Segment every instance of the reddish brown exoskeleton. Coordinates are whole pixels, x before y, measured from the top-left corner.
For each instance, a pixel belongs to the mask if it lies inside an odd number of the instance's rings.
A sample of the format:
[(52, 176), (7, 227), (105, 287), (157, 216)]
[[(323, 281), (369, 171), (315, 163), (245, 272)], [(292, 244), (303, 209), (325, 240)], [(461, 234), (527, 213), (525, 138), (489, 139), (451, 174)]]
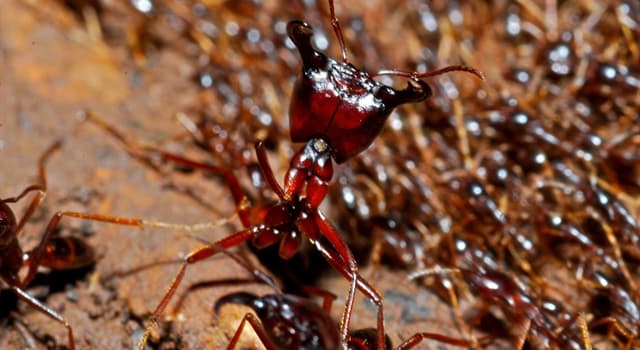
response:
[[(250, 326), (256, 333), (261, 342), (268, 350), (287, 349), (313, 350), (336, 349), (341, 341), (336, 326), (330, 314), (331, 305), (336, 298), (334, 294), (322, 289), (308, 286), (302, 288), (306, 294), (319, 296), (323, 299), (322, 308), (309, 298), (291, 294), (283, 294), (270, 277), (252, 266), (233, 253), (223, 252), (261, 281), (273, 288), (276, 293), (259, 296), (245, 292), (238, 292), (225, 295), (216, 302), (214, 308), (215, 313), (219, 314), (223, 307), (229, 304), (240, 304), (250, 308), (256, 313), (246, 313), (234, 333), (226, 350), (236, 349), (245, 326)], [(412, 349), (426, 339), (434, 340), (444, 344), (468, 347), (472, 344), (464, 339), (452, 338), (441, 334), (425, 332), (419, 332), (406, 340), (396, 348), (392, 347), (389, 337), (385, 335), (384, 349), (408, 350)], [(348, 350), (373, 350), (379, 348), (376, 329), (369, 328), (352, 331), (348, 343)], [(215, 243), (212, 248), (216, 248)]]
[[(29, 294), (25, 290), (34, 279), (39, 268), (43, 267), (58, 271), (81, 269), (89, 267), (96, 262), (96, 255), (93, 248), (80, 238), (72, 236), (56, 236), (55, 233), (62, 219), (68, 217), (85, 220), (109, 223), (140, 228), (147, 227), (160, 227), (180, 229), (188, 231), (201, 229), (197, 226), (177, 225), (131, 217), (126, 217), (70, 211), (57, 211), (50, 219), (39, 243), (36, 247), (28, 251), (23, 251), (18, 238), (26, 224), (36, 211), (46, 196), (47, 186), (45, 163), (52, 154), (62, 146), (62, 140), (57, 140), (40, 157), (38, 165), (38, 184), (27, 186), (18, 196), (0, 199), (0, 281), (21, 299), (40, 312), (66, 327), (68, 332), (68, 346), (70, 350), (75, 350), (75, 344), (72, 327), (60, 314)], [(31, 193), (36, 193), (25, 212), (18, 220), (9, 205), (18, 202)], [(27, 272), (22, 279), (19, 272), (23, 267), (27, 267)]]
[[(131, 218), (124, 218), (97, 214), (62, 211), (56, 212), (50, 219), (39, 244), (32, 250), (24, 253), (17, 238), (27, 222), (32, 216), (46, 196), (47, 186), (44, 164), (51, 154), (62, 146), (59, 140), (53, 144), (44, 152), (39, 161), (39, 184), (27, 186), (18, 196), (0, 199), (0, 280), (21, 299), (40, 312), (66, 327), (68, 332), (68, 346), (71, 350), (75, 349), (72, 327), (60, 314), (26, 292), (25, 289), (34, 278), (39, 267), (46, 267), (56, 270), (65, 270), (76, 269), (89, 266), (95, 262), (95, 255), (92, 247), (79, 238), (73, 237), (57, 237), (53, 236), (60, 221), (63, 217), (72, 217), (87, 220), (106, 222), (122, 225), (136, 226), (141, 227), (145, 225), (144, 220)], [(32, 192), (36, 194), (27, 208), (26, 212), (17, 220), (9, 204), (16, 203)], [(21, 279), (19, 273), (23, 267), (28, 267), (27, 274)]]
[[(349, 337), (349, 326), (357, 288), (377, 306), (377, 342), (379, 350), (384, 349), (385, 339), (382, 298), (376, 290), (359, 275), (356, 260), (336, 228), (318, 208), (326, 195), (333, 175), (333, 162), (342, 163), (364, 151), (376, 138), (393, 109), (401, 104), (421, 102), (430, 97), (432, 93), (428, 84), (420, 79), (454, 71), (468, 72), (482, 78), (481, 73), (471, 67), (453, 66), (426, 73), (415, 73), (392, 70), (383, 70), (373, 74), (362, 71), (347, 61), (344, 43), (332, 0), (329, 0), (332, 23), (342, 51), (342, 63), (334, 60), (315, 50), (311, 43), (313, 29), (304, 21), (291, 21), (287, 27), (288, 35), (297, 47), (303, 60), (303, 69), (295, 85), (290, 106), (290, 129), (292, 141), (306, 143), (292, 158), (282, 187), (278, 182), (268, 161), (264, 145), (260, 140), (255, 145), (260, 169), (267, 183), (279, 199), (276, 203), (263, 206), (252, 212), (247, 198), (231, 170), (194, 161), (156, 148), (142, 146), (129, 141), (121, 133), (94, 114), (87, 113), (86, 117), (100, 125), (127, 145), (128, 150), (136, 149), (158, 154), (164, 159), (189, 167), (222, 174), (232, 192), (239, 217), (245, 228), (216, 242), (216, 246), (228, 249), (250, 240), (258, 250), (279, 243), (279, 256), (287, 260), (299, 251), (306, 238), (338, 272), (351, 282), (342, 319), (340, 332), (342, 348), (347, 349)], [(169, 289), (151, 316), (151, 322), (155, 324), (182, 280), (187, 266), (218, 253), (220, 249), (207, 245), (192, 252), (186, 257)], [(372, 79), (383, 74), (407, 78), (409, 82), (405, 89), (397, 90)], [(148, 327), (138, 349), (144, 348), (150, 329)]]

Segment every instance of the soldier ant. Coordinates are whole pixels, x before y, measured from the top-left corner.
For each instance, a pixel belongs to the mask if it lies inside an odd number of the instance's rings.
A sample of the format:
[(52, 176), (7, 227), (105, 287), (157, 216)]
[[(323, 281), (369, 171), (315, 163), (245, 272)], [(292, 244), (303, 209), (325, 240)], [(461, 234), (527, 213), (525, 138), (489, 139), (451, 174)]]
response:
[[(86, 113), (85, 118), (94, 122), (125, 143), (128, 150), (140, 150), (160, 155), (162, 159), (188, 167), (223, 175), (232, 193), (243, 229), (215, 243), (226, 250), (250, 240), (256, 248), (262, 249), (279, 243), (279, 254), (282, 259), (289, 259), (299, 251), (306, 237), (332, 266), (351, 282), (341, 322), (340, 333), (342, 348), (347, 349), (349, 337), (349, 326), (357, 289), (375, 304), (377, 309), (377, 342), (379, 350), (384, 348), (385, 339), (382, 296), (360, 276), (355, 258), (335, 226), (328, 220), (319, 207), (326, 195), (333, 175), (333, 161), (340, 164), (364, 151), (377, 137), (393, 109), (401, 104), (422, 102), (431, 96), (431, 88), (422, 79), (453, 71), (463, 71), (484, 79), (480, 71), (464, 66), (452, 66), (425, 73), (383, 70), (370, 74), (360, 70), (348, 62), (342, 32), (334, 10), (333, 0), (329, 0), (331, 22), (342, 52), (342, 62), (336, 61), (315, 50), (310, 42), (314, 32), (309, 24), (298, 20), (288, 22), (287, 29), (289, 37), (297, 47), (303, 62), (302, 71), (294, 86), (290, 109), (290, 135), (293, 142), (306, 144), (292, 158), (282, 187), (278, 182), (269, 163), (264, 143), (258, 140), (255, 145), (258, 163), (266, 182), (279, 199), (276, 203), (259, 207), (254, 211), (231, 170), (202, 163), (152, 147), (138, 145), (127, 140), (123, 135), (95, 114)], [(187, 266), (207, 258), (220, 251), (209, 246), (204, 246), (188, 254), (170, 286), (150, 318), (154, 326), (183, 278)], [(400, 91), (372, 79), (385, 74), (408, 79), (408, 86)], [(148, 327), (139, 345), (139, 349), (143, 349), (150, 332)]]

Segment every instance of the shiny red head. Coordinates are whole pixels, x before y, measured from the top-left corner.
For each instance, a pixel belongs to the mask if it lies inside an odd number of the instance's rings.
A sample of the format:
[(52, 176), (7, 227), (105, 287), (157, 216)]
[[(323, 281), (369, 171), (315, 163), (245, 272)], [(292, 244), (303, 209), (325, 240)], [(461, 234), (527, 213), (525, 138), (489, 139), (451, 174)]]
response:
[(292, 142), (306, 142), (314, 138), (322, 138), (329, 144), (332, 156), (337, 163), (341, 163), (358, 154), (367, 148), (381, 131), (386, 120), (394, 108), (401, 104), (420, 102), (431, 96), (431, 89), (427, 83), (417, 78), (410, 78), (407, 88), (400, 90), (396, 90), (373, 79), (369, 74), (358, 69), (349, 63), (336, 61), (315, 50), (310, 42), (314, 31), (307, 23), (300, 21), (291, 21), (287, 27), (289, 36), (297, 47), (303, 60), (303, 70), (294, 87), (290, 108), (290, 126)]

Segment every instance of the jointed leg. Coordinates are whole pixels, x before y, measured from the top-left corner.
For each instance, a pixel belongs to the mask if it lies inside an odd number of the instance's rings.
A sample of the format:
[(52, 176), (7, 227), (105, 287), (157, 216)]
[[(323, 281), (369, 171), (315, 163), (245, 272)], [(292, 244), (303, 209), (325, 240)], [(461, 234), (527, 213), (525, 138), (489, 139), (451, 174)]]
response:
[(227, 220), (213, 223), (206, 223), (191, 225), (173, 224), (132, 217), (125, 217), (88, 213), (72, 212), (68, 212), (57, 212), (51, 218), (47, 226), (40, 242), (37, 247), (28, 254), (28, 262), (29, 266), (27, 275), (20, 284), (20, 287), (25, 288), (35, 276), (38, 267), (46, 251), (47, 245), (60, 222), (63, 217), (70, 217), (127, 226), (133, 226), (142, 229), (145, 227), (156, 227), (176, 229), (187, 231), (203, 230), (218, 226)]
[(236, 253), (227, 250), (217, 243), (211, 242), (204, 239), (191, 234), (187, 235), (209, 246), (213, 249), (218, 249), (218, 252), (223, 254), (231, 259), (239, 265), (249, 272), (258, 280), (269, 286), (277, 293), (282, 293), (282, 290), (276, 284), (273, 278), (266, 273), (252, 266), (245, 260)]
[(471, 347), (472, 343), (463, 339), (454, 338), (435, 333), (425, 332), (421, 332), (415, 334), (397, 347), (397, 350), (408, 350), (413, 348), (426, 339), (430, 339), (435, 340), (442, 343), (464, 347)]
[(252, 237), (251, 229), (245, 229), (218, 241), (213, 245), (209, 245), (201, 247), (191, 252), (183, 261), (178, 271), (163, 297), (152, 314), (150, 318), (151, 325), (147, 327), (138, 345), (138, 350), (143, 350), (150, 334), (151, 328), (157, 324), (160, 316), (175, 293), (183, 278), (186, 271), (187, 266), (208, 258), (227, 249), (239, 245)]
[(355, 293), (356, 289), (360, 289), (367, 297), (375, 303), (378, 308), (377, 330), (377, 338), (379, 350), (383, 350), (385, 342), (384, 335), (384, 329), (382, 299), (378, 292), (365, 281), (358, 273), (358, 268), (354, 257), (351, 251), (340, 236), (336, 228), (326, 219), (321, 211), (317, 210), (314, 220), (318, 228), (322, 234), (330, 243), (337, 253), (337, 259), (334, 253), (326, 249), (319, 240), (314, 241), (317, 247), (333, 267), (343, 274), (351, 283), (341, 323), (341, 334), (343, 345), (346, 349), (349, 333), (349, 326), (355, 300)]
[(10, 289), (22, 300), (26, 302), (35, 309), (53, 319), (67, 328), (69, 349), (71, 350), (75, 350), (75, 345), (73, 335), (72, 327), (62, 316), (52, 309), (48, 307), (32, 296), (27, 293), (21, 288), (15, 284), (10, 286)]
[(173, 153), (162, 150), (152, 146), (144, 145), (128, 139), (125, 134), (118, 130), (96, 114), (87, 112), (82, 115), (85, 119), (94, 123), (105, 130), (123, 144), (128, 153), (133, 157), (141, 160), (147, 164), (151, 164), (151, 156), (147, 153), (158, 154), (164, 161), (170, 161), (183, 166), (216, 174), (223, 176), (230, 189), (236, 205), (236, 210), (240, 219), (245, 227), (251, 226), (250, 220), (249, 205), (248, 199), (241, 187), (238, 180), (231, 170), (226, 168), (212, 165), (193, 160)]
[(323, 310), (329, 314), (330, 314), (332, 305), (337, 297), (336, 295), (324, 289), (312, 286), (302, 286), (302, 290), (306, 293), (310, 295), (315, 295), (321, 297), (323, 301), (322, 306), (323, 304)]
[(29, 267), (27, 275), (20, 284), (20, 288), (25, 288), (31, 281), (34, 278), (48, 242), (49, 242), (53, 233), (61, 220), (64, 216), (72, 217), (89, 220), (105, 222), (129, 226), (135, 226), (140, 228), (144, 227), (142, 219), (121, 217), (105, 215), (73, 212), (58, 212), (53, 215), (48, 224), (41, 240), (37, 247), (31, 252), (31, 256), (29, 256)]
[(267, 350), (276, 350), (278, 349), (271, 341), (269, 337), (266, 333), (260, 321), (251, 313), (247, 313), (243, 318), (240, 324), (230, 342), (227, 348), (227, 350), (235, 349), (236, 346), (247, 322), (252, 327)]
[(284, 191), (277, 181), (275, 177), (272, 169), (268, 161), (263, 141), (259, 141), (255, 143), (256, 153), (260, 168), (262, 172), (265, 179), (271, 188), (276, 194), (280, 199), (284, 199)]
[(45, 167), (45, 163), (51, 154), (52, 154), (62, 146), (62, 140), (57, 140), (45, 150), (39, 159), (38, 166), (38, 172), (40, 184), (27, 187), (21, 194), (14, 198), (5, 199), (4, 202), (17, 202), (28, 193), (32, 191), (38, 191), (36, 197), (32, 200), (27, 209), (19, 221), (16, 228), (16, 232), (21, 232), (25, 224), (31, 217), (37, 208), (46, 196), (47, 185)]
[[(355, 271), (346, 264), (339, 255), (325, 247), (320, 241), (315, 241), (315, 246), (330, 264), (334, 268), (352, 283), (352, 289), (358, 289), (369, 299), (374, 303), (377, 309), (377, 332), (378, 350), (384, 350), (385, 341), (383, 307), (383, 298), (374, 288)], [(349, 323), (353, 307), (355, 297), (354, 292), (350, 290), (344, 312), (350, 317), (343, 317), (343, 322), (341, 325), (341, 333), (343, 344), (348, 340)], [(346, 335), (343, 334), (346, 330)]]

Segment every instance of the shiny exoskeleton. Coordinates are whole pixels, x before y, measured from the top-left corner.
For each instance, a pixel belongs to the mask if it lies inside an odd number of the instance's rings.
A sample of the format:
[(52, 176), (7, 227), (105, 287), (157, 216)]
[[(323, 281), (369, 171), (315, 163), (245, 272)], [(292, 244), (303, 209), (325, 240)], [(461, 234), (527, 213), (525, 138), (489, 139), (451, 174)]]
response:
[[(260, 296), (245, 292), (237, 292), (226, 295), (215, 302), (214, 311), (216, 315), (220, 315), (222, 308), (228, 304), (237, 304), (250, 307), (256, 314), (246, 312), (226, 349), (232, 350), (237, 347), (245, 325), (249, 325), (255, 331), (263, 345), (269, 350), (289, 349), (310, 350), (337, 349), (340, 342), (338, 329), (330, 315), (332, 303), (336, 298), (334, 294), (322, 289), (306, 286), (302, 288), (306, 293), (323, 297), (322, 308), (309, 298), (291, 294), (283, 294), (274, 284), (272, 279), (258, 269), (254, 268), (234, 253), (223, 252), (259, 280), (271, 286), (277, 293)], [(377, 330), (373, 328), (368, 328), (351, 331), (348, 343), (348, 350), (370, 350), (379, 349), (377, 337)], [(435, 333), (421, 332), (415, 334), (402, 343), (396, 350), (408, 350), (413, 348), (424, 340), (429, 339), (452, 345), (469, 347), (471, 342), (461, 339), (453, 338)], [(389, 337), (385, 335), (382, 349), (389, 350), (393, 348)]]
[[(304, 21), (291, 21), (287, 27), (288, 35), (297, 47), (303, 60), (303, 68), (294, 88), (290, 109), (291, 141), (307, 143), (292, 158), (282, 187), (278, 182), (268, 161), (263, 141), (255, 143), (259, 167), (268, 185), (278, 198), (278, 202), (251, 210), (248, 198), (241, 189), (238, 180), (231, 170), (198, 162), (155, 148), (138, 145), (127, 140), (123, 135), (94, 114), (88, 112), (86, 117), (100, 125), (126, 144), (128, 149), (142, 149), (143, 154), (154, 153), (167, 160), (189, 167), (222, 174), (232, 192), (244, 229), (218, 241), (215, 248), (208, 245), (194, 251), (185, 258), (173, 282), (150, 318), (154, 325), (181, 281), (187, 266), (218, 253), (220, 247), (227, 249), (249, 240), (259, 250), (279, 243), (279, 256), (287, 260), (298, 252), (305, 240), (309, 241), (333, 267), (351, 282), (341, 323), (340, 335), (342, 349), (348, 348), (349, 326), (357, 289), (375, 304), (377, 309), (377, 349), (382, 350), (385, 342), (382, 296), (358, 274), (358, 266), (351, 251), (338, 231), (319, 209), (333, 176), (333, 162), (342, 163), (365, 150), (378, 135), (391, 111), (400, 104), (421, 102), (431, 96), (431, 88), (421, 79), (452, 71), (465, 71), (482, 78), (481, 74), (474, 69), (462, 66), (453, 66), (426, 73), (417, 73), (392, 70), (383, 70), (371, 75), (348, 63), (341, 32), (332, 0), (329, 0), (332, 23), (342, 50), (343, 62), (336, 61), (315, 50), (311, 44), (313, 29)], [(390, 75), (407, 78), (409, 82), (405, 89), (397, 90), (372, 79), (381, 75)], [(142, 350), (149, 334), (149, 327), (138, 347)]]
[[(34, 278), (39, 267), (45, 267), (56, 270), (66, 270), (82, 268), (89, 266), (95, 262), (95, 255), (92, 247), (82, 240), (75, 237), (54, 237), (54, 233), (61, 219), (66, 216), (95, 221), (107, 222), (140, 227), (144, 225), (142, 220), (125, 218), (96, 214), (65, 211), (55, 213), (51, 218), (38, 245), (32, 250), (27, 252), (23, 251), (18, 240), (18, 235), (46, 196), (47, 186), (44, 165), (52, 153), (61, 147), (62, 141), (57, 141), (44, 152), (39, 161), (39, 184), (28, 186), (17, 196), (0, 200), (0, 280), (21, 299), (40, 312), (66, 327), (68, 332), (68, 345), (70, 350), (75, 349), (72, 327), (60, 314), (29, 294), (24, 290)], [(18, 221), (9, 205), (19, 201), (31, 192), (37, 193), (24, 214)], [(28, 267), (27, 273), (22, 280), (19, 276), (19, 272), (24, 267)]]

